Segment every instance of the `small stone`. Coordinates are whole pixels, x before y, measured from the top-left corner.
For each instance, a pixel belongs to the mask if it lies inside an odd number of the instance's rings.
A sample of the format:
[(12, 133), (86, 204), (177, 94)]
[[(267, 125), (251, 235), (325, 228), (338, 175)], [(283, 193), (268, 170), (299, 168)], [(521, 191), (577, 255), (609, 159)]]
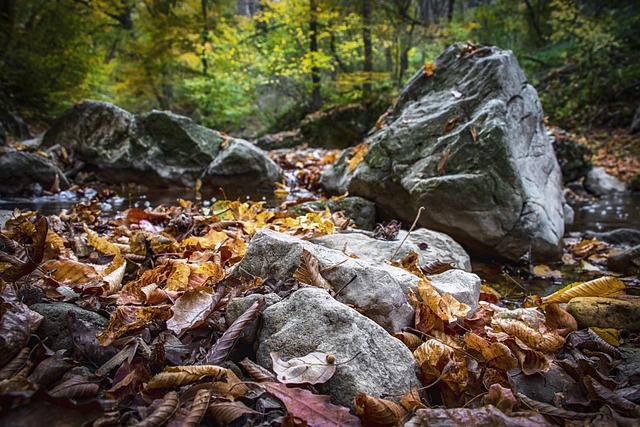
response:
[(632, 332), (640, 332), (640, 297), (625, 295), (626, 296), (611, 297), (607, 298), (601, 297), (581, 297), (573, 298), (568, 304), (566, 310), (575, 318), (578, 323), (579, 328), (593, 327), (623, 329)]

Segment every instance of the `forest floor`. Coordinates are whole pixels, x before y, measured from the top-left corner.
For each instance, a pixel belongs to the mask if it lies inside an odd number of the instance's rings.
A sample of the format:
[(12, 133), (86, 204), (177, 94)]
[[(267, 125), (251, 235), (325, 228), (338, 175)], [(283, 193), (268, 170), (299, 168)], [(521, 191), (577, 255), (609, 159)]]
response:
[[(285, 297), (299, 288), (316, 285), (322, 272), (307, 264), (307, 272), (277, 285), (267, 277), (246, 280), (231, 274), (245, 253), (255, 231), (263, 227), (304, 238), (339, 232), (350, 226), (348, 217), (326, 211), (295, 215), (286, 210), (293, 202), (283, 202), (281, 209), (269, 210), (261, 203), (222, 200), (209, 205), (179, 199), (176, 205), (144, 210), (132, 208), (114, 217), (102, 217), (98, 199), (46, 217), (28, 211), (16, 212), (3, 227), (0, 260), (0, 422), (6, 425), (36, 425), (44, 420), (59, 425), (259, 425), (313, 426), (344, 425), (442, 425), (452, 419), (468, 425), (633, 425), (640, 416), (640, 335), (621, 326), (610, 311), (595, 317), (606, 323), (587, 327), (565, 310), (581, 297), (603, 298), (614, 307), (631, 307), (626, 322), (638, 321), (638, 277), (613, 274), (607, 268), (607, 257), (625, 247), (582, 237), (567, 239), (562, 264), (579, 270), (583, 279), (547, 296), (528, 295), (519, 301), (507, 300), (486, 281), (482, 285), (478, 312), (467, 318), (464, 305), (433, 292), (424, 268), (408, 257), (399, 266), (423, 279), (411, 299), (417, 314), (414, 327), (394, 335), (410, 348), (420, 370), (422, 385), (393, 400), (363, 394), (356, 396), (356, 414), (326, 401), (308, 381), (287, 380), (280, 370), (257, 366), (252, 359), (235, 360), (232, 352), (249, 321), (260, 317), (259, 307), (250, 309), (231, 325), (224, 321), (229, 300), (251, 294), (278, 291)], [(626, 182), (640, 174), (640, 137), (601, 129), (579, 139), (594, 151), (593, 161)], [(284, 168), (294, 168), (300, 187), (317, 193), (322, 171), (337, 154), (334, 150), (293, 150), (276, 159)], [(564, 270), (556, 266), (534, 265), (517, 267), (501, 266), (497, 274), (517, 282), (524, 277), (560, 278)], [(327, 381), (335, 362), (327, 354), (326, 363), (300, 358), (298, 368), (320, 370)], [(537, 392), (552, 383), (557, 392), (544, 402)], [(297, 189), (281, 186), (278, 190), (283, 197)], [(98, 197), (108, 198), (113, 194), (104, 190)]]

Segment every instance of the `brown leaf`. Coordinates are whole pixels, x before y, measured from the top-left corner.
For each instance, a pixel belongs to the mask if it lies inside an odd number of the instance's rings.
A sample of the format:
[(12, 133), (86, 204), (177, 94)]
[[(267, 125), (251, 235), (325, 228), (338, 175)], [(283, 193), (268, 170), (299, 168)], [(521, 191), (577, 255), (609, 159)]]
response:
[(527, 406), (538, 411), (541, 414), (568, 420), (587, 420), (595, 417), (598, 414), (579, 413), (562, 409), (555, 406), (534, 400), (521, 393), (517, 393), (517, 397)]
[(162, 403), (154, 410), (152, 414), (140, 422), (136, 424), (136, 427), (159, 427), (165, 424), (177, 410), (180, 405), (179, 394), (174, 391), (166, 393), (162, 399)]
[(549, 330), (555, 330), (560, 336), (565, 337), (572, 332), (576, 331), (578, 328), (577, 322), (575, 318), (565, 310), (561, 308), (557, 303), (551, 303), (545, 307), (545, 317), (546, 325)]
[(262, 382), (276, 382), (275, 375), (266, 369), (252, 361), (246, 358), (239, 363), (249, 374), (253, 379)]
[(369, 148), (369, 143), (361, 143), (356, 145), (353, 150), (350, 158), (345, 162), (348, 166), (348, 172), (350, 173), (354, 171), (355, 169), (362, 161)]
[(528, 348), (523, 348), (516, 344), (516, 342), (512, 340), (507, 340), (507, 345), (513, 352), (520, 363), (522, 371), (525, 375), (531, 375), (539, 373), (546, 372), (550, 369), (549, 360), (542, 352)]
[(118, 306), (115, 312), (111, 315), (109, 324), (103, 332), (97, 336), (100, 345), (104, 346), (108, 346), (117, 338), (130, 331), (147, 326), (150, 321), (161, 320), (167, 319), (170, 314), (170, 305), (164, 305), (160, 306), (143, 307), (129, 306)]
[(503, 387), (498, 384), (494, 384), (489, 387), (487, 395), (484, 396), (483, 401), (484, 405), (492, 405), (503, 412), (508, 415), (513, 412), (518, 403), (516, 398), (511, 390)]
[(258, 383), (258, 385), (282, 401), (288, 411), (295, 416), (305, 421), (309, 427), (329, 427), (342, 426), (346, 427), (353, 426), (360, 426), (360, 419), (349, 413), (349, 409), (344, 407), (333, 405), (330, 400), (329, 396), (323, 395), (316, 395), (306, 390), (298, 388), (289, 388), (284, 384), (272, 382)]
[(448, 262), (444, 262), (436, 260), (436, 261), (431, 262), (421, 266), (422, 271), (427, 275), (434, 275), (442, 273), (455, 268), (453, 264)]
[(412, 352), (423, 343), (422, 339), (416, 335), (408, 332), (396, 332), (393, 336), (403, 342)]
[(238, 317), (219, 339), (206, 355), (205, 360), (210, 364), (220, 364), (227, 357), (235, 342), (240, 336), (248, 323), (256, 318), (260, 314), (261, 310), (265, 303), (264, 299), (260, 299), (255, 301), (242, 315)]
[(449, 132), (454, 129), (459, 120), (459, 115), (458, 117), (457, 115), (453, 117), (445, 123), (444, 128), (446, 132)]
[(24, 303), (18, 301), (12, 287), (0, 281), (0, 347), (0, 366), (4, 366), (7, 363), (27, 345), (30, 337), (36, 330), (42, 321), (43, 316), (27, 307)]
[(573, 283), (546, 297), (542, 298), (542, 304), (557, 303), (564, 303), (569, 302), (572, 298), (593, 296), (598, 297), (602, 297), (619, 295), (624, 291), (625, 287), (624, 283), (615, 277), (607, 276), (606, 276), (586, 282), (579, 282)]
[(313, 352), (301, 357), (291, 359), (287, 361), (281, 360), (277, 352), (270, 352), (273, 363), (273, 369), (276, 374), (279, 381), (286, 384), (320, 384), (326, 382), (335, 374), (336, 368), (336, 361), (335, 356), (320, 352)]
[(61, 260), (50, 260), (42, 264), (41, 269), (43, 273), (59, 282), (71, 284), (71, 285), (87, 283), (98, 277), (98, 274), (93, 266), (68, 259), (63, 259)]
[(78, 399), (96, 396), (99, 390), (99, 386), (82, 376), (75, 376), (52, 388), (49, 392), (50, 395), (57, 398), (61, 398)]
[(110, 242), (105, 238), (100, 236), (94, 231), (88, 228), (87, 224), (83, 224), (84, 229), (87, 234), (88, 238), (88, 243), (92, 246), (97, 250), (107, 255), (119, 255), (120, 251), (119, 247), (114, 244)]
[(28, 361), (31, 353), (31, 349), (25, 346), (11, 361), (0, 370), (0, 380), (10, 379), (14, 374), (24, 367)]
[(218, 402), (210, 404), (208, 411), (208, 416), (210, 416), (217, 425), (225, 425), (230, 424), (244, 415), (259, 415), (260, 413), (251, 409), (241, 402), (237, 401), (233, 401), (231, 402)]
[(392, 426), (399, 425), (408, 412), (405, 408), (399, 404), (392, 401), (382, 399), (371, 396), (364, 393), (359, 393), (355, 398), (356, 414), (361, 415), (365, 426)]
[(199, 389), (194, 399), (190, 410), (186, 418), (181, 422), (181, 427), (195, 427), (199, 426), (208, 408), (210, 402), (211, 396), (211, 391), (207, 389)]
[(0, 251), (0, 262), (8, 263), (10, 266), (0, 271), (0, 278), (8, 282), (12, 282), (34, 271), (38, 265), (42, 262), (44, 255), (46, 238), (48, 233), (48, 223), (46, 217), (41, 216), (34, 225), (27, 221), (26, 223), (31, 232), (28, 236), (32, 241), (31, 245), (26, 248), (9, 238), (0, 233), (0, 243), (4, 246), (4, 250)]
[(562, 272), (558, 270), (554, 270), (545, 264), (540, 264), (533, 267), (533, 274), (538, 277), (547, 278), (562, 278)]
[(171, 318), (167, 321), (167, 329), (174, 332), (177, 336), (181, 336), (187, 330), (192, 329), (202, 324), (207, 317), (212, 313), (219, 299), (218, 295), (214, 294), (211, 287), (203, 286), (198, 288), (188, 290), (176, 300), (171, 310), (173, 314)]
[(482, 357), (486, 362), (488, 366), (508, 371), (516, 367), (518, 362), (506, 345), (497, 342), (491, 343), (474, 333), (469, 332), (464, 335), (464, 340), (467, 348), (478, 351)]
[(564, 344), (565, 339), (555, 332), (549, 331), (544, 333), (530, 327), (522, 321), (515, 319), (498, 318), (494, 316), (491, 321), (492, 327), (497, 330), (502, 331), (520, 340), (529, 347), (546, 352), (553, 352), (561, 348)]
[(427, 77), (431, 77), (434, 73), (437, 67), (436, 65), (431, 62), (427, 61), (426, 60), (423, 71), (423, 75)]
[(212, 377), (218, 379), (227, 374), (227, 369), (219, 366), (211, 365), (195, 365), (191, 366), (171, 366), (165, 367), (164, 371), (152, 377), (147, 386), (148, 389), (176, 387), (192, 383), (206, 377)]
[(301, 257), (300, 265), (294, 273), (294, 277), (302, 282), (312, 286), (324, 289), (332, 295), (335, 294), (330, 283), (320, 274), (318, 261), (308, 250), (304, 249), (303, 250)]
[[(444, 173), (444, 168), (449, 157), (451, 153), (451, 148), (447, 147), (442, 153), (438, 161), (437, 166), (436, 172), (438, 176), (442, 176)], [(451, 129), (446, 129), (449, 130)]]
[(409, 391), (402, 396), (400, 403), (406, 410), (410, 412), (418, 409), (422, 409), (427, 407), (422, 401), (417, 387), (414, 387)]
[(445, 293), (441, 296), (430, 283), (430, 281), (425, 280), (421, 280), (418, 284), (418, 293), (426, 305), (442, 320), (450, 323), (462, 317), (465, 317), (470, 310), (469, 306), (456, 300), (449, 293)]
[(622, 415), (628, 417), (633, 417), (640, 420), (640, 406), (620, 396), (613, 391), (602, 385), (589, 376), (584, 376), (583, 381), (587, 390), (589, 398), (598, 400), (608, 405)]

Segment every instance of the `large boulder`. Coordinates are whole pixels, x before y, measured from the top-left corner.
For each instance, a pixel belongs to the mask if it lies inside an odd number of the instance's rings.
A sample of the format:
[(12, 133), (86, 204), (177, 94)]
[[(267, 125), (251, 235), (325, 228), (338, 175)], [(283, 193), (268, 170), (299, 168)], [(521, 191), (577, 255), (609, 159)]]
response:
[(69, 188), (70, 184), (63, 172), (48, 158), (35, 154), (18, 151), (14, 151), (0, 156), (0, 195), (14, 196), (17, 195), (33, 195), (38, 196), (42, 194), (43, 190), (48, 190), (52, 188), (57, 181), (59, 188), (63, 190)]
[[(186, 117), (163, 111), (154, 111), (141, 115), (135, 116), (120, 108), (106, 102), (84, 101), (67, 110), (51, 127), (44, 136), (43, 145), (49, 147), (58, 144), (68, 149), (95, 171), (99, 179), (109, 182), (137, 182), (150, 186), (164, 186), (174, 184), (192, 186), (198, 178), (203, 178), (204, 183), (218, 186), (249, 179), (253, 185), (271, 184), (280, 178), (280, 169), (266, 154), (246, 141), (235, 139), (197, 124)], [(223, 171), (219, 174), (207, 172), (211, 168)], [(247, 155), (240, 163), (238, 159), (240, 148), (242, 156)]]
[(529, 84), (513, 53), (494, 47), (475, 48), (468, 45), (455, 44), (451, 46), (434, 61), (435, 72), (431, 75), (423, 69), (413, 77), (403, 90), (392, 112), (360, 149), (366, 151), (363, 160), (346, 162), (355, 154), (349, 149), (323, 174), (322, 183), (330, 193), (349, 193), (373, 200), (383, 213), (411, 224), (422, 206), (425, 210), (419, 219), (419, 225), (446, 233), (475, 253), (516, 260), (530, 253), (538, 260), (559, 258), (561, 251), (561, 241), (564, 231), (561, 172), (543, 124), (543, 112), (535, 89)]
[(328, 394), (335, 403), (355, 409), (354, 398), (360, 392), (379, 397), (386, 395), (400, 396), (420, 384), (416, 374), (417, 366), (410, 350), (399, 340), (388, 334), (385, 330), (353, 309), (335, 300), (326, 291), (316, 288), (305, 288), (295, 292), (289, 298), (266, 309), (263, 313), (263, 327), (260, 333), (257, 362), (268, 369), (272, 368), (271, 352), (277, 352), (282, 361), (304, 356), (312, 352), (322, 352), (334, 355), (338, 364), (335, 374), (328, 382), (316, 386), (320, 392)]

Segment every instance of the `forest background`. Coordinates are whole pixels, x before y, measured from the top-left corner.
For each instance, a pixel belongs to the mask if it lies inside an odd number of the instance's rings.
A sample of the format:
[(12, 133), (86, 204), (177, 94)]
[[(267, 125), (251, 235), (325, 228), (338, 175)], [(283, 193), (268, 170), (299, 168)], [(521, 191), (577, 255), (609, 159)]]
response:
[(631, 0), (0, 0), (0, 105), (43, 127), (76, 101), (86, 98), (109, 101), (137, 114), (156, 108), (186, 115), (207, 126), (245, 137), (294, 128), (308, 113), (352, 103), (380, 99), (388, 104), (413, 73), (437, 56), (449, 43), (470, 40), (477, 44), (494, 44), (514, 51), (532, 83), (538, 90), (549, 122), (573, 130), (595, 127), (628, 127), (640, 100), (640, 1)]

